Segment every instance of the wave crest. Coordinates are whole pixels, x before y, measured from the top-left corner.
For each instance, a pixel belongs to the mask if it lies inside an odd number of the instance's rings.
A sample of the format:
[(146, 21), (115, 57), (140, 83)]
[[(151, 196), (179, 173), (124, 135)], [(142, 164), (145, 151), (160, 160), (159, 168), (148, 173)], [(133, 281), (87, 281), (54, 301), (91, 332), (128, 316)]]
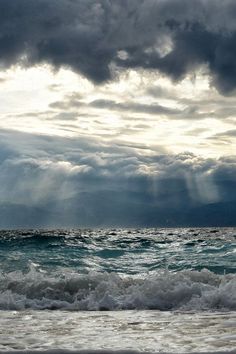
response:
[(40, 310), (53, 310), (57, 309), (78, 311), (83, 310), (109, 310), (152, 309), (164, 311), (169, 310), (200, 310), (236, 310), (236, 276), (232, 274), (224, 275), (217, 275), (207, 270), (197, 271), (185, 271), (174, 273), (167, 271), (157, 274), (144, 277), (122, 277), (115, 273), (68, 274), (67, 272), (46, 274), (39, 271), (33, 267), (26, 275), (21, 272), (1, 273), (0, 278), (0, 310), (22, 310), (28, 308)]

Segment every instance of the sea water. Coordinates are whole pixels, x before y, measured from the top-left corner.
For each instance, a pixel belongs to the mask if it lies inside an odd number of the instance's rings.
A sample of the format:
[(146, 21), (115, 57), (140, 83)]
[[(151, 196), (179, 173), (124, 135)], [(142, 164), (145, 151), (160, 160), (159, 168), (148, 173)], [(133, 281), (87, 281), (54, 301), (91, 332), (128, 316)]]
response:
[(236, 229), (228, 228), (212, 229), (124, 229), (64, 230), (27, 230), (1, 231), (0, 240), (0, 352), (16, 350), (21, 351), (48, 350), (81, 351), (88, 350), (168, 352), (180, 353), (201, 352), (233, 352), (236, 347)]

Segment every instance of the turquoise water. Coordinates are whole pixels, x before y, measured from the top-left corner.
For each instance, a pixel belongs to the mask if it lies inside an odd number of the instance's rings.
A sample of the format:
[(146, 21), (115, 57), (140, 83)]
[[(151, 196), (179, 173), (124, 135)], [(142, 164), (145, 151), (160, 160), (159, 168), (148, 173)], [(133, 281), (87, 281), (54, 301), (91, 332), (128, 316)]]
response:
[(91, 270), (101, 272), (113, 272), (121, 274), (141, 274), (166, 269), (174, 272), (186, 269), (197, 270), (207, 269), (217, 274), (236, 273), (236, 230), (232, 229), (142, 229), (132, 230), (118, 229), (98, 230), (57, 230), (1, 231), (0, 240), (0, 259), (2, 271), (7, 272), (17, 270), (28, 271), (33, 263), (38, 270), (54, 271), (61, 267), (82, 273), (87, 273)]
[(84, 310), (128, 310), (132, 309), (202, 311), (208, 310), (215, 311), (219, 310), (230, 311), (236, 309), (236, 229), (135, 229), (55, 230), (1, 231), (0, 248), (1, 271), (0, 276), (0, 310), (20, 310), (30, 308), (40, 310), (53, 310), (58, 309), (79, 311)]

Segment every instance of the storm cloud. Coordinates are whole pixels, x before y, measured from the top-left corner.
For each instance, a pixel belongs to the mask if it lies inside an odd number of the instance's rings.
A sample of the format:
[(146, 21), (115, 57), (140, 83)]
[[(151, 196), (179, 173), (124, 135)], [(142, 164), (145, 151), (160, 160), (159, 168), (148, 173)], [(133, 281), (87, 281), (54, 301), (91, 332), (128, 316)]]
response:
[(0, 227), (135, 226), (235, 226), (236, 204), (236, 159), (233, 155), (235, 148), (235, 116), (236, 108), (233, 94), (236, 87), (236, 3), (232, 0), (127, 0), (114, 1), (104, 0), (0, 0), (0, 68), (3, 75), (0, 79), (2, 96), (0, 138)]
[(0, 135), (1, 140), (0, 149), (0, 227), (16, 227), (91, 226), (199, 226), (234, 225), (235, 219), (236, 157), (203, 158), (190, 153), (172, 154), (153, 153), (140, 155), (137, 149), (125, 146), (111, 146), (94, 139), (84, 138), (77, 139), (73, 138), (52, 137), (1, 130)]
[(43, 63), (49, 63), (53, 68), (68, 67), (98, 84), (113, 78), (118, 70), (136, 68), (158, 71), (170, 77), (175, 81), (181, 80), (188, 73), (203, 65), (210, 74), (212, 84), (223, 94), (230, 94), (236, 88), (236, 26), (235, 21), (236, 5), (234, 0), (180, 0), (127, 0), (117, 1), (101, 0), (97, 1), (93, 0), (36, 0), (0, 0), (0, 63), (3, 68), (18, 64), (25, 66), (32, 66)]

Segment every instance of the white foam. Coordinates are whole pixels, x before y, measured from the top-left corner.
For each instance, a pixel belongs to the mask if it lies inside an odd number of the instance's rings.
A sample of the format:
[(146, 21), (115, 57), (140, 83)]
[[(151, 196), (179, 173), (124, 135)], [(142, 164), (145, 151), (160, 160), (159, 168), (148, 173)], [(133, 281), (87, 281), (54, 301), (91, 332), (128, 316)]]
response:
[[(142, 352), (167, 352), (178, 353), (201, 352), (216, 352), (232, 350), (236, 347), (235, 335), (236, 321), (236, 313), (228, 312), (208, 313), (181, 313), (157, 311), (111, 311), (107, 312), (85, 311), (74, 312), (66, 311), (42, 311), (29, 310), (25, 311), (1, 311), (0, 316), (0, 350), (6, 351), (19, 350), (26, 350), (32, 352), (37, 349), (47, 351), (52, 349), (71, 350), (106, 350), (114, 354), (119, 350), (138, 350)], [(235, 327), (225, 325), (235, 322)]]
[(0, 275), (0, 309), (5, 310), (44, 309), (85, 310), (107, 310), (142, 309), (175, 310), (192, 310), (196, 311), (209, 310), (236, 310), (236, 276), (232, 274), (224, 275), (217, 275), (207, 270), (198, 271), (185, 271), (174, 273), (167, 271), (142, 277), (123, 277), (113, 273), (91, 273), (84, 275), (79, 274), (57, 273), (48, 274), (42, 273), (33, 268), (29, 273), (16, 272)]
[[(13, 354), (140, 354), (141, 352), (140, 351), (130, 350), (119, 350), (115, 351), (111, 350), (81, 350), (77, 351), (63, 350), (58, 349), (54, 350), (50, 350), (44, 351), (37, 350), (15, 351), (11, 351), (10, 353)], [(194, 352), (188, 353), (191, 354), (235, 354), (236, 352), (236, 351), (218, 351), (216, 352)], [(0, 354), (9, 354), (9, 353), (9, 351), (0, 351)], [(144, 354), (155, 354), (155, 352), (143, 352), (141, 353)], [(175, 352), (160, 352), (163, 354), (172, 354)], [(180, 354), (182, 352), (176, 352), (176, 354)], [(187, 352), (183, 354), (188, 354)]]

